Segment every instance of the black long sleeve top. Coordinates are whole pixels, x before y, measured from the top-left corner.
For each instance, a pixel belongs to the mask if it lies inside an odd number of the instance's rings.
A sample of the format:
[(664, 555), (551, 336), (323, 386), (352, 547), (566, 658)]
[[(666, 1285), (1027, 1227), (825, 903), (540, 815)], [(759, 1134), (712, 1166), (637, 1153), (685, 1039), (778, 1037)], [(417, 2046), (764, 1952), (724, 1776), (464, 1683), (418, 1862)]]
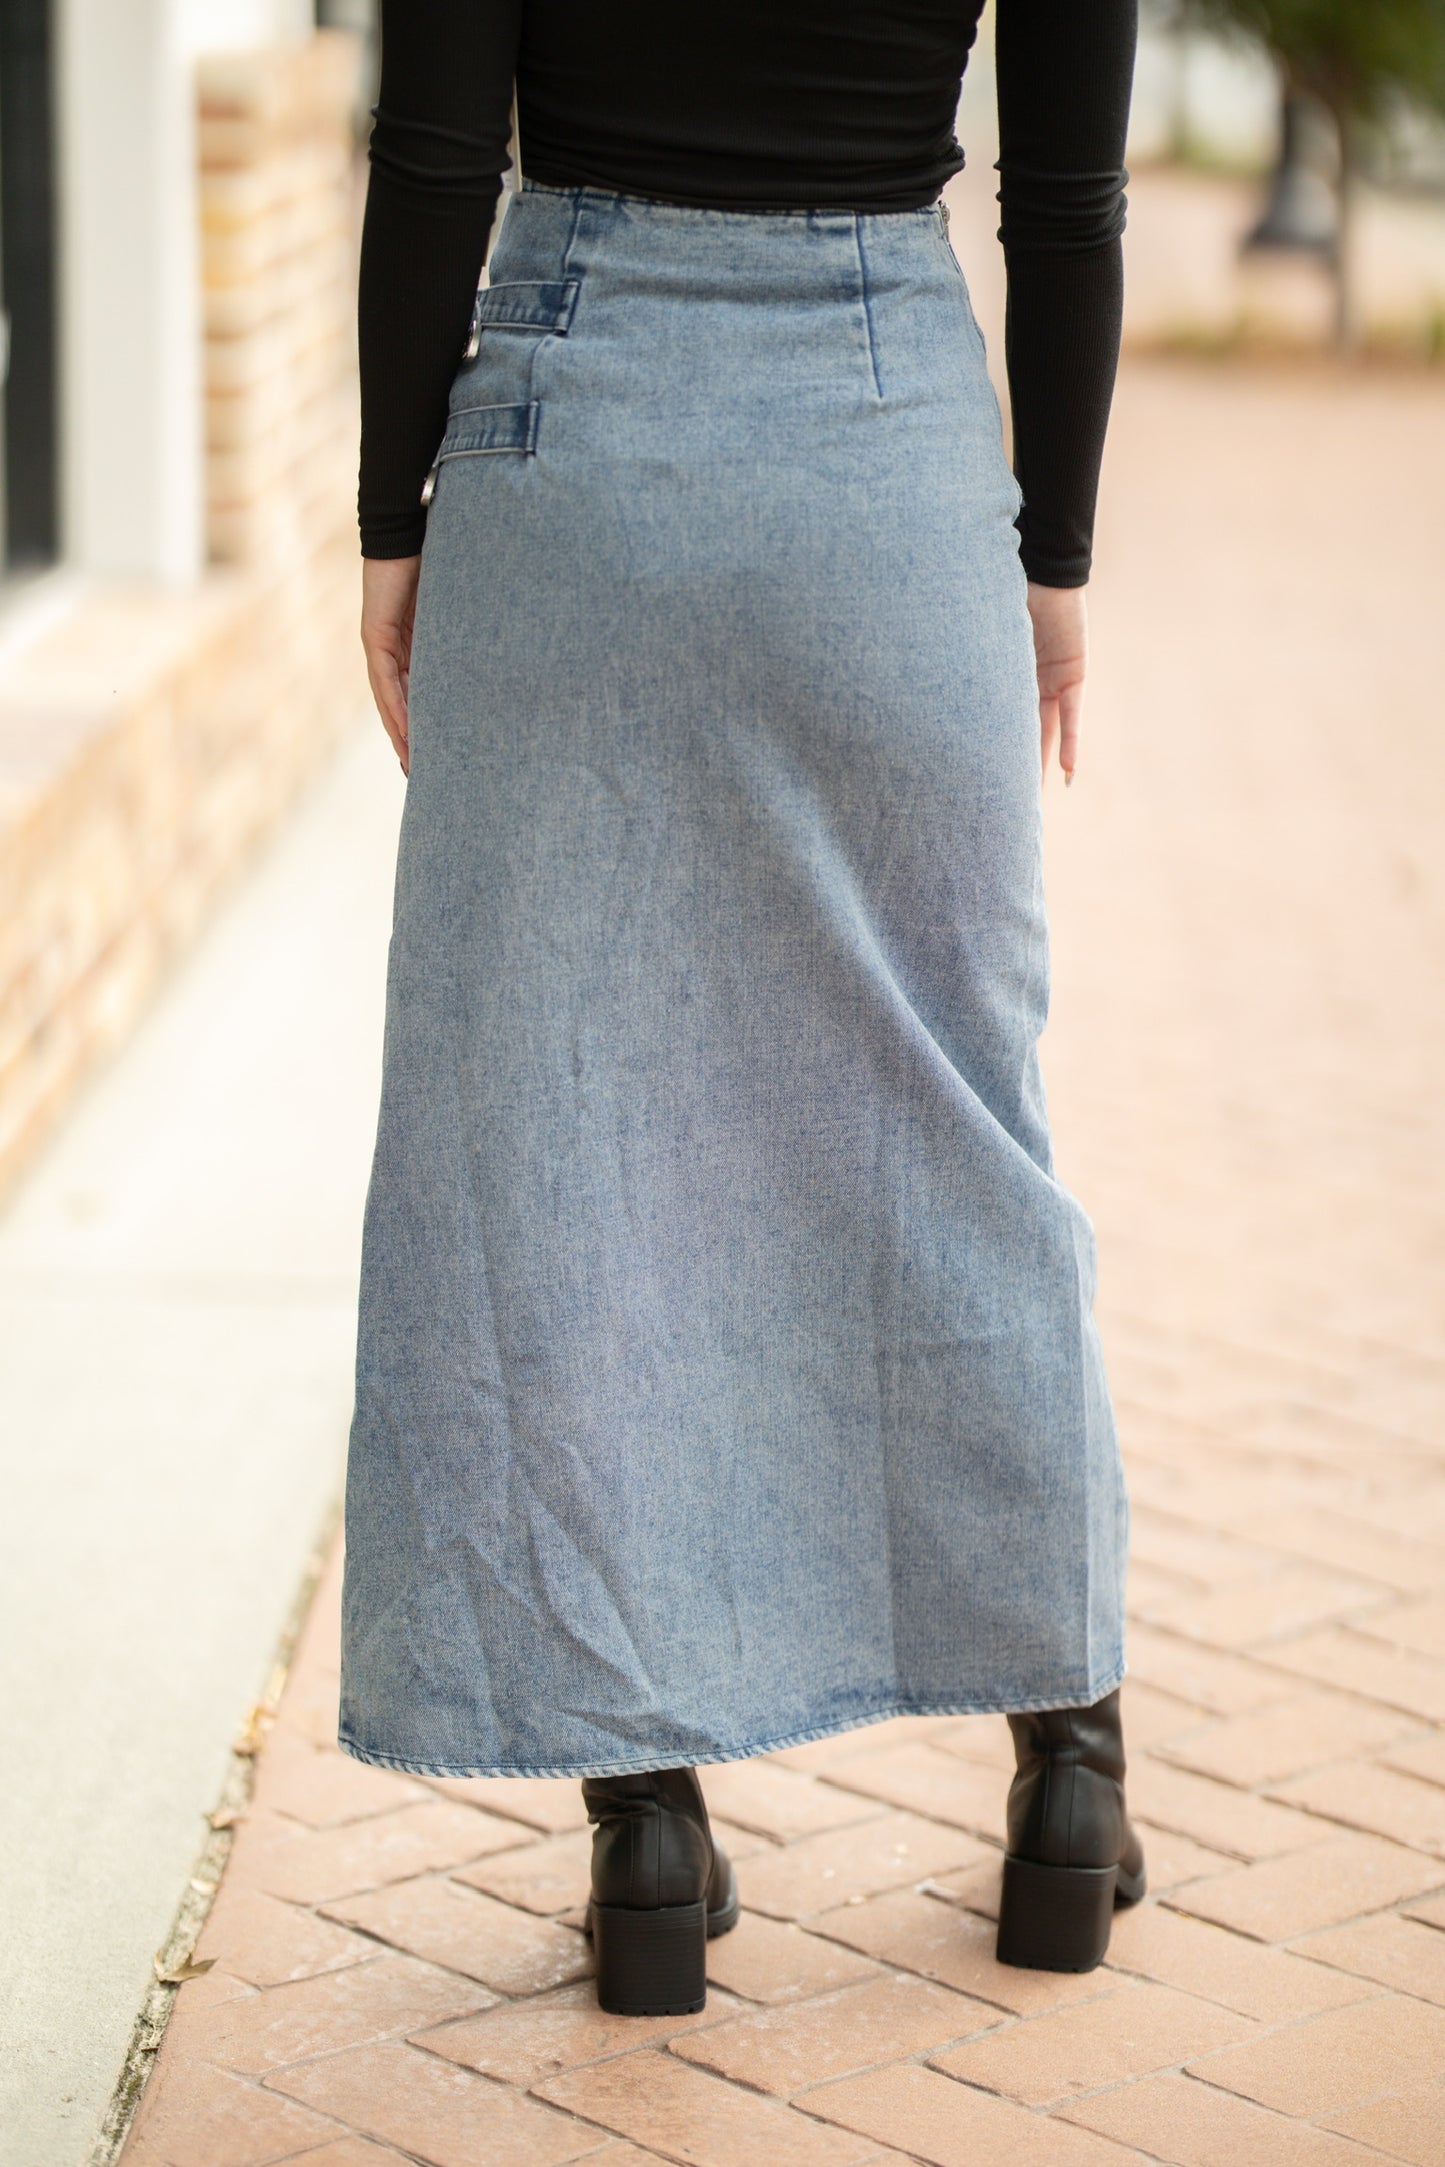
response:
[[(448, 397), (507, 166), (514, 84), (526, 173), (554, 186), (586, 185), (708, 207), (876, 212), (926, 206), (965, 159), (953, 133), (959, 89), (985, 0), (639, 0), (382, 0), (382, 74), (371, 142), (359, 296), (362, 434), (359, 506), (363, 555), (394, 558), (419, 551), (426, 526), (420, 488), (444, 428)], [(1137, 0), (995, 0), (1001, 237), (1007, 266), (1006, 352), (1023, 566), (1031, 580), (1062, 587), (1087, 581), (1101, 457), (1117, 365), (1121, 314), (1126, 133), (1137, 29)]]

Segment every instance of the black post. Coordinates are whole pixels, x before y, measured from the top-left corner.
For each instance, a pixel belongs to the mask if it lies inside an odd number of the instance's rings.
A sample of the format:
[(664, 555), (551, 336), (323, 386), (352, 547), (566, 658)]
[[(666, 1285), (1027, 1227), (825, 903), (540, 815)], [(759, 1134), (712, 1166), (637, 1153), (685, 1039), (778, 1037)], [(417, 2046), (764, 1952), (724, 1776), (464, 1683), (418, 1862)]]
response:
[(1335, 250), (1337, 234), (1333, 194), (1322, 164), (1320, 139), (1322, 118), (1316, 101), (1286, 81), (1281, 88), (1279, 148), (1264, 211), (1243, 242), (1245, 249), (1271, 248), (1316, 253), (1330, 258)]
[(4, 0), (0, 7), (0, 273), (10, 341), (4, 388), (5, 556), (10, 568), (47, 562), (55, 557), (58, 544), (57, 465), (57, 303), (52, 14), (50, 0)]

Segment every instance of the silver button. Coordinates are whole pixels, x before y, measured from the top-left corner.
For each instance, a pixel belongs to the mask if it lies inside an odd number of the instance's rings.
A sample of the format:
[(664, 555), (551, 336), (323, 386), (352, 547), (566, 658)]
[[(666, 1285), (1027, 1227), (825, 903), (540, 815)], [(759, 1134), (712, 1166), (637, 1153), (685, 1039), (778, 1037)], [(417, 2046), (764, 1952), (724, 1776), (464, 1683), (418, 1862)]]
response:
[(464, 358), (468, 360), (476, 359), (479, 351), (481, 335), (481, 327), (480, 322), (474, 319), (464, 351)]
[(434, 497), (437, 481), (438, 467), (435, 463), (426, 475), (421, 492), (420, 501), (423, 506), (428, 506)]

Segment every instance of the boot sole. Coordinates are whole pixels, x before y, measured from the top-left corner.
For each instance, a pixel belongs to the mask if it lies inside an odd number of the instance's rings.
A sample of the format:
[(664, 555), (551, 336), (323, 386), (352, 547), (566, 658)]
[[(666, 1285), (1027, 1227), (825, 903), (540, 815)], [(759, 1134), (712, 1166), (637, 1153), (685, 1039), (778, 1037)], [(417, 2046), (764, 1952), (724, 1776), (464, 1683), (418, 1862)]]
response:
[(711, 1913), (703, 1902), (645, 1910), (589, 1903), (586, 1928), (594, 1943), (598, 2005), (609, 2013), (624, 2015), (676, 2015), (698, 2013), (706, 2006), (706, 1946), (708, 1939), (732, 1929), (737, 1923), (740, 1906), (735, 1885), (726, 1901)]
[(1126, 1875), (1118, 1868), (1056, 1868), (1005, 1856), (997, 1942), (997, 1961), (1017, 1968), (1066, 1973), (1082, 1973), (1096, 1968), (1107, 1954), (1114, 1908), (1138, 1902), (1145, 1892), (1146, 1874)]

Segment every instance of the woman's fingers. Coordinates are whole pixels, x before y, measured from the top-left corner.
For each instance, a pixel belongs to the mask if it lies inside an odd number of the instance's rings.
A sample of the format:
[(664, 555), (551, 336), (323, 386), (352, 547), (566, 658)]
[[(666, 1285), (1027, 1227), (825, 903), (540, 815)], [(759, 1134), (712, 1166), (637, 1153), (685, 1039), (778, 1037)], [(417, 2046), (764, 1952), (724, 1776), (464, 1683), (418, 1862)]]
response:
[(1033, 630), (1040, 718), (1042, 767), (1045, 775), (1055, 750), (1066, 782), (1071, 781), (1077, 765), (1081, 733), (1084, 682), (1087, 662), (1087, 620), (1084, 590), (1051, 588), (1029, 581), (1026, 597)]
[(1060, 703), (1057, 697), (1047, 696), (1041, 690), (1039, 701), (1041, 732), (1041, 772), (1046, 778), (1050, 761), (1060, 730)]
[(405, 683), (395, 655), (385, 650), (369, 648), (367, 652), (368, 675), (373, 696), (386, 733), (398, 757), (404, 773), (408, 771), (409, 761), (408, 721)]
[(1079, 754), (1081, 735), (1084, 693), (1084, 682), (1080, 679), (1064, 688), (1059, 697), (1059, 764), (1064, 774), (1066, 785), (1072, 782)]
[(409, 772), (409, 669), (420, 559), (419, 554), (404, 559), (364, 559), (361, 633), (371, 689), (382, 722), (404, 772)]

